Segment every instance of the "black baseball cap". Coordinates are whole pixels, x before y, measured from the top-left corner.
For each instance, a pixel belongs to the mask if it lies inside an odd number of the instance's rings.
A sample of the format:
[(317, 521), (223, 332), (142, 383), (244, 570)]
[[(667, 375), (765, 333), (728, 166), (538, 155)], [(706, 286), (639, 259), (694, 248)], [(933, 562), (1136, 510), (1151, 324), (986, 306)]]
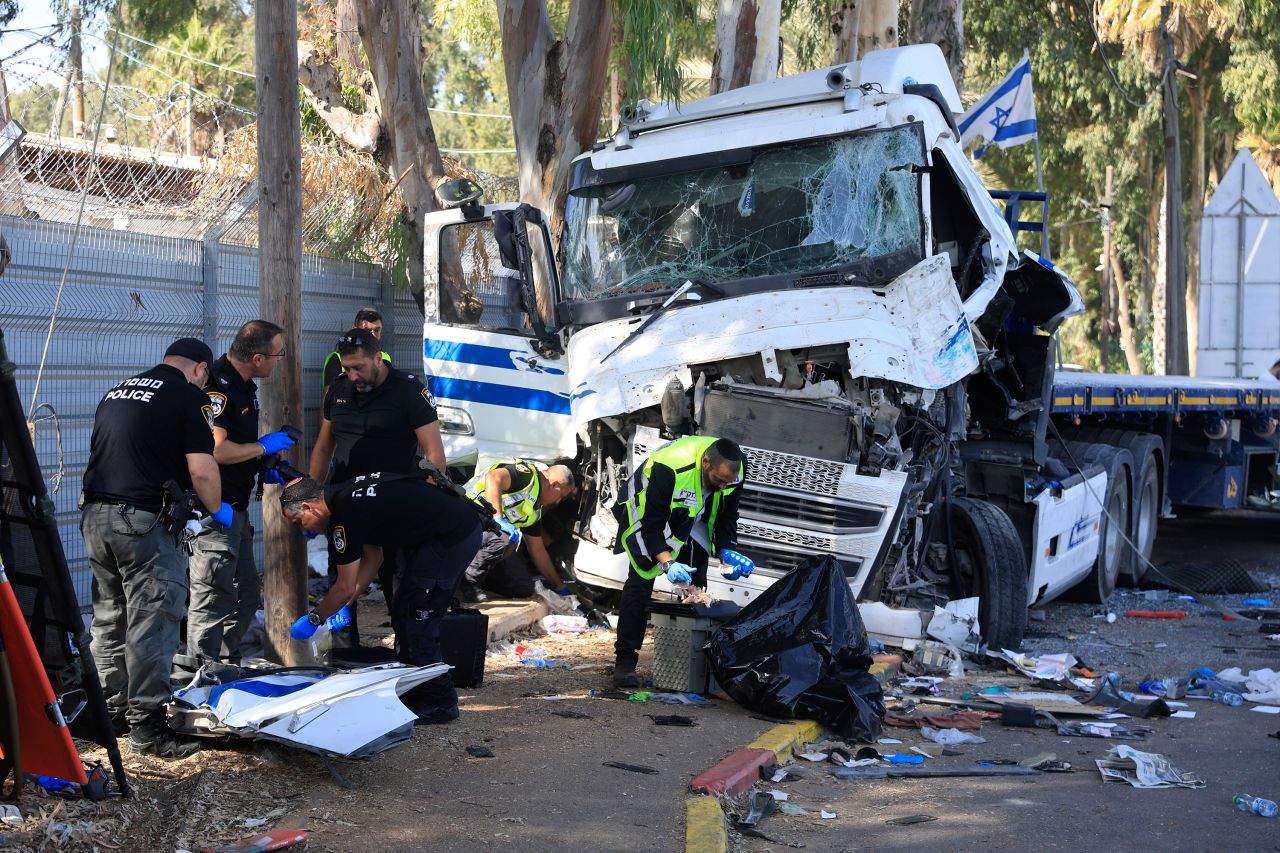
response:
[(165, 350), (164, 357), (178, 356), (197, 363), (211, 363), (213, 359), (212, 351), (204, 342), (199, 339), (191, 337), (185, 337), (176, 340)]

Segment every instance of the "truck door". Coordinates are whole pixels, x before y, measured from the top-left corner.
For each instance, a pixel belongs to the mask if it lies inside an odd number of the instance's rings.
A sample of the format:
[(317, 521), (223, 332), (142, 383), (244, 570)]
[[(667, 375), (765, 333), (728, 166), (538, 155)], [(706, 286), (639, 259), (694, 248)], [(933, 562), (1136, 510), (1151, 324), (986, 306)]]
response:
[(451, 464), (474, 464), (478, 457), (513, 456), (547, 459), (573, 454), (575, 441), (571, 426), (566, 364), (554, 314), (560, 291), (548, 227), (540, 212), (526, 205), (507, 204), (484, 206), (474, 204), (427, 215), (424, 234), (425, 310), (423, 354), (424, 371), (439, 411), (446, 454)]

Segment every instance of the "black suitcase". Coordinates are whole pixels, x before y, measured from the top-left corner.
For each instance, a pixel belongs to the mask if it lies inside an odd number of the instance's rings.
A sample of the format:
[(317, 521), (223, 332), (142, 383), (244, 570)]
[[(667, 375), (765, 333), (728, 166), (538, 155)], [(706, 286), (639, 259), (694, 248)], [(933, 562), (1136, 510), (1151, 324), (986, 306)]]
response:
[(455, 599), (441, 622), (440, 637), (443, 661), (452, 667), (451, 676), (456, 687), (477, 687), (483, 682), (488, 635), (488, 616), (480, 611), (462, 607)]

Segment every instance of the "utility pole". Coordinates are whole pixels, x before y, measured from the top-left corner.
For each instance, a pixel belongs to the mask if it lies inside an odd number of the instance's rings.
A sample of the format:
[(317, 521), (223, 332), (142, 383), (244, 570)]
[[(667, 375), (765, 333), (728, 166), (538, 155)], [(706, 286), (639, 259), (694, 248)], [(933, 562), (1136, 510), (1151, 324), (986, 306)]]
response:
[(1107, 165), (1105, 172), (1104, 196), (1098, 201), (1103, 233), (1103, 250), (1101, 263), (1102, 275), (1100, 280), (1099, 339), (1100, 372), (1108, 373), (1108, 364), (1111, 347), (1112, 283), (1113, 278), (1110, 260), (1112, 249), (1112, 218), (1111, 213), (1113, 201), (1113, 166)]
[(79, 4), (73, 3), (70, 7), (70, 29), (69, 61), (71, 74), (72, 121), (72, 136), (76, 138), (86, 137), (85, 124), (85, 112), (81, 34), (81, 12)]
[(1166, 242), (1165, 323), (1166, 341), (1164, 371), (1166, 375), (1186, 375), (1189, 369), (1185, 298), (1186, 288), (1186, 267), (1183, 217), (1179, 117), (1176, 74), (1178, 65), (1173, 38), (1168, 25), (1170, 6), (1166, 3), (1161, 7), (1160, 30), (1164, 52), (1163, 89), (1165, 160), (1166, 174)]
[[(297, 0), (273, 0), (255, 3), (255, 61), (258, 126), (259, 315), (282, 326), (286, 356), (262, 385), (260, 419), (265, 430), (278, 430), (285, 424), (304, 425), (301, 359), (301, 274), (302, 228), (300, 117), (297, 68)], [(305, 647), (289, 638), (290, 624), (306, 611), (306, 551), (300, 531), (283, 517), (278, 500), (281, 486), (266, 486), (262, 503), (265, 553), (264, 600), (266, 615), (266, 650), (268, 657), (290, 666), (308, 663)], [(300, 459), (306, 439), (294, 451)]]

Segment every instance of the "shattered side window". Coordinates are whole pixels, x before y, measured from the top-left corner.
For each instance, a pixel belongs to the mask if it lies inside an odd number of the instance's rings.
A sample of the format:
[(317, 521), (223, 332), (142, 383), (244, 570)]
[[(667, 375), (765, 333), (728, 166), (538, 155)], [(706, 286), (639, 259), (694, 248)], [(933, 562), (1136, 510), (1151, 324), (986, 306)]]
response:
[(461, 270), (461, 289), (471, 295), (471, 305), (464, 318), (465, 323), (483, 328), (531, 335), (532, 331), (521, 298), (521, 280), (519, 272), (506, 266), (502, 260), (491, 221), (477, 221), (448, 226), (442, 231), (442, 239), (451, 241), (457, 248)]
[(904, 250), (924, 251), (919, 177), (911, 167), (925, 165), (922, 135), (918, 125), (908, 126), (772, 149), (757, 154), (750, 165), (698, 170), (575, 191), (567, 204), (563, 285), (567, 299), (589, 299), (675, 287), (690, 278), (713, 282), (820, 271)]

